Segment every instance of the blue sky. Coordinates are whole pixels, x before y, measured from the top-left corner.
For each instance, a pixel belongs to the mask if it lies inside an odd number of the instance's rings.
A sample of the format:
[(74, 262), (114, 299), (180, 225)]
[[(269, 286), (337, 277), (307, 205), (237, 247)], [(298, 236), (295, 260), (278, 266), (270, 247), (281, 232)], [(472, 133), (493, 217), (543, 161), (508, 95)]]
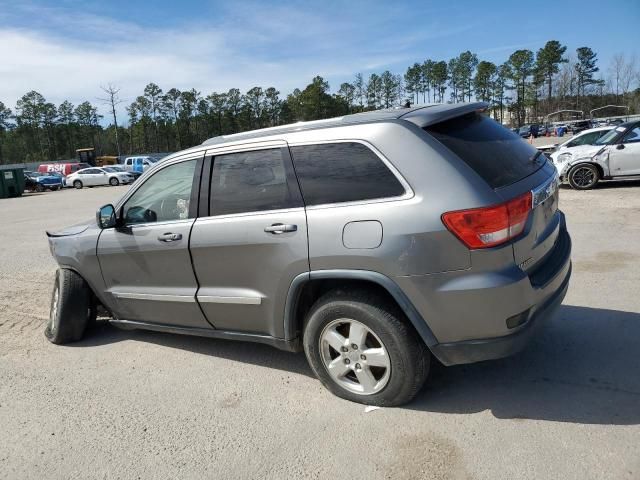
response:
[(557, 39), (574, 51), (578, 46), (591, 46), (598, 54), (604, 76), (613, 54), (640, 55), (640, 0), (617, 0), (612, 3), (591, 0), (550, 2), (504, 1), (350, 1), (294, 2), (276, 1), (114, 0), (92, 1), (62, 0), (54, 1), (0, 1), (0, 101), (13, 108), (18, 97), (34, 88), (56, 104), (67, 98), (76, 103), (87, 99), (97, 104), (101, 84), (113, 83), (121, 87), (121, 98), (130, 103), (151, 80), (166, 90), (195, 88), (204, 94), (236, 87), (246, 90), (254, 86), (276, 86), (284, 95), (296, 87), (304, 87), (316, 73), (325, 77), (335, 91), (342, 81), (350, 81), (356, 72), (368, 73), (388, 69), (402, 74), (409, 64), (426, 59), (447, 59), (467, 49), (477, 53), (479, 58), (501, 63), (517, 48), (539, 49), (549, 39)]

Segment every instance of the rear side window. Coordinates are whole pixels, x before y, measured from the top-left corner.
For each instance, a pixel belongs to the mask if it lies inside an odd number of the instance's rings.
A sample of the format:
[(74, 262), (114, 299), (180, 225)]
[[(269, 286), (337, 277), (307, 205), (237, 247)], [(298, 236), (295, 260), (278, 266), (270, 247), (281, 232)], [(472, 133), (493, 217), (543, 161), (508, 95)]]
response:
[(220, 215), (281, 209), (299, 207), (303, 206), (299, 191), (292, 172), (288, 173), (287, 163), (290, 158), (284, 156), (281, 148), (242, 152), (216, 156), (213, 161), (210, 211), (210, 215)]
[(536, 159), (538, 152), (536, 148), (524, 141), (520, 137), (486, 116), (476, 113), (472, 113), (424, 128), (424, 129), (454, 153), (471, 168), (493, 188), (503, 187), (514, 183), (530, 175), (542, 167), (547, 158), (542, 154)]
[(305, 202), (307, 206), (394, 197), (403, 195), (405, 190), (401, 183), (378, 156), (363, 144), (352, 142), (295, 146), (291, 147), (296, 172)]

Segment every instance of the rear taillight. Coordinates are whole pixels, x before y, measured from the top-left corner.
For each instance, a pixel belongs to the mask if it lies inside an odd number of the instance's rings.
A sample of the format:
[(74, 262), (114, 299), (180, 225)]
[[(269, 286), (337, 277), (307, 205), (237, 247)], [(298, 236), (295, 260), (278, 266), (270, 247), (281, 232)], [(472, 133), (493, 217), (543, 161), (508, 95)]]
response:
[(449, 212), (442, 215), (442, 220), (446, 227), (468, 247), (474, 249), (492, 247), (507, 242), (522, 233), (532, 206), (532, 195), (530, 191), (505, 203), (493, 206)]

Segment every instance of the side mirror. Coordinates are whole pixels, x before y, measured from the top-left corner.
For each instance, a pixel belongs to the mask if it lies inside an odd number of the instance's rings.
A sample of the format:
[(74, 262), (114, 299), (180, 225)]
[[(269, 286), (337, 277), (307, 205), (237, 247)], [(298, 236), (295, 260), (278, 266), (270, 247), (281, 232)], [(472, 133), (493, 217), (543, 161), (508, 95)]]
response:
[(618, 144), (616, 147), (617, 150), (621, 150), (625, 148), (624, 144)]
[(108, 204), (103, 206), (98, 210), (96, 214), (96, 218), (98, 226), (102, 229), (112, 228), (116, 226), (117, 220), (114, 206), (112, 204)]

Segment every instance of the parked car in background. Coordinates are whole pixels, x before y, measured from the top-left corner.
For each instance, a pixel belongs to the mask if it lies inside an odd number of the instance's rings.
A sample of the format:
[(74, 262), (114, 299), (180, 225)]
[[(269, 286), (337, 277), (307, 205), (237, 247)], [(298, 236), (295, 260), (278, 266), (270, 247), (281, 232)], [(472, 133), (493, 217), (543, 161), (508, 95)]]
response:
[(52, 253), (58, 264), (46, 337), (57, 345), (81, 339), (99, 301), (113, 316), (111, 323), (123, 327), (266, 343), (290, 351), (304, 350), (313, 371), (329, 390), (340, 397), (372, 405), (391, 406), (407, 403), (422, 389), (433, 356), (446, 365), (463, 364), (507, 356), (523, 348), (539, 326), (562, 302), (571, 276), (571, 241), (558, 203), (557, 172), (542, 153), (484, 114), (489, 105), (481, 102), (376, 111), (213, 138), (203, 144), (168, 157), (141, 178), (116, 204), (101, 207), (92, 223), (47, 233)]
[(559, 153), (554, 160), (554, 164), (558, 170), (561, 180), (566, 180), (575, 189), (584, 190), (592, 188), (601, 180), (610, 180), (615, 178), (633, 176), (640, 176), (640, 122), (629, 122), (610, 129), (593, 143), (575, 147), (563, 153)]
[(120, 184), (128, 184), (134, 182), (134, 177), (127, 172), (120, 171), (115, 167), (92, 167), (85, 169), (79, 170), (67, 176), (66, 180), (67, 184), (77, 189), (88, 187), (103, 185), (107, 185), (116, 186)]
[(521, 127), (520, 128), (518, 132), (519, 136), (523, 138), (528, 138), (532, 136), (536, 139), (538, 137), (539, 133), (538, 125), (534, 124), (530, 124), (532, 125), (525, 125)]
[(43, 174), (56, 172), (60, 174), (65, 177), (81, 169), (88, 168), (91, 166), (87, 163), (71, 162), (62, 162), (60, 163), (46, 163), (38, 165), (38, 172), (43, 173)]
[(574, 135), (588, 129), (592, 128), (591, 122), (587, 120), (580, 120), (582, 121), (577, 121), (569, 123), (568, 126), (570, 132)]
[(124, 169), (129, 172), (133, 171), (141, 174), (144, 171), (156, 163), (157, 159), (149, 156), (141, 156), (137, 157), (128, 157), (124, 159), (123, 165)]
[(130, 175), (134, 178), (134, 181), (139, 178), (142, 174), (141, 172), (135, 171), (134, 170), (128, 171), (125, 169), (123, 165), (110, 165), (108, 168), (112, 169), (112, 171), (124, 172), (129, 174)]
[(572, 148), (584, 145), (592, 145), (602, 136), (615, 127), (612, 126), (606, 126), (585, 130), (561, 144), (556, 143), (554, 144), (549, 144), (537, 147), (541, 151), (550, 155), (554, 163), (557, 159), (558, 155), (564, 153)]
[(41, 192), (48, 190), (54, 191), (63, 188), (63, 180), (61, 176), (52, 174), (43, 174), (39, 172), (26, 171), (24, 172), (25, 182), (25, 189), (30, 191)]

